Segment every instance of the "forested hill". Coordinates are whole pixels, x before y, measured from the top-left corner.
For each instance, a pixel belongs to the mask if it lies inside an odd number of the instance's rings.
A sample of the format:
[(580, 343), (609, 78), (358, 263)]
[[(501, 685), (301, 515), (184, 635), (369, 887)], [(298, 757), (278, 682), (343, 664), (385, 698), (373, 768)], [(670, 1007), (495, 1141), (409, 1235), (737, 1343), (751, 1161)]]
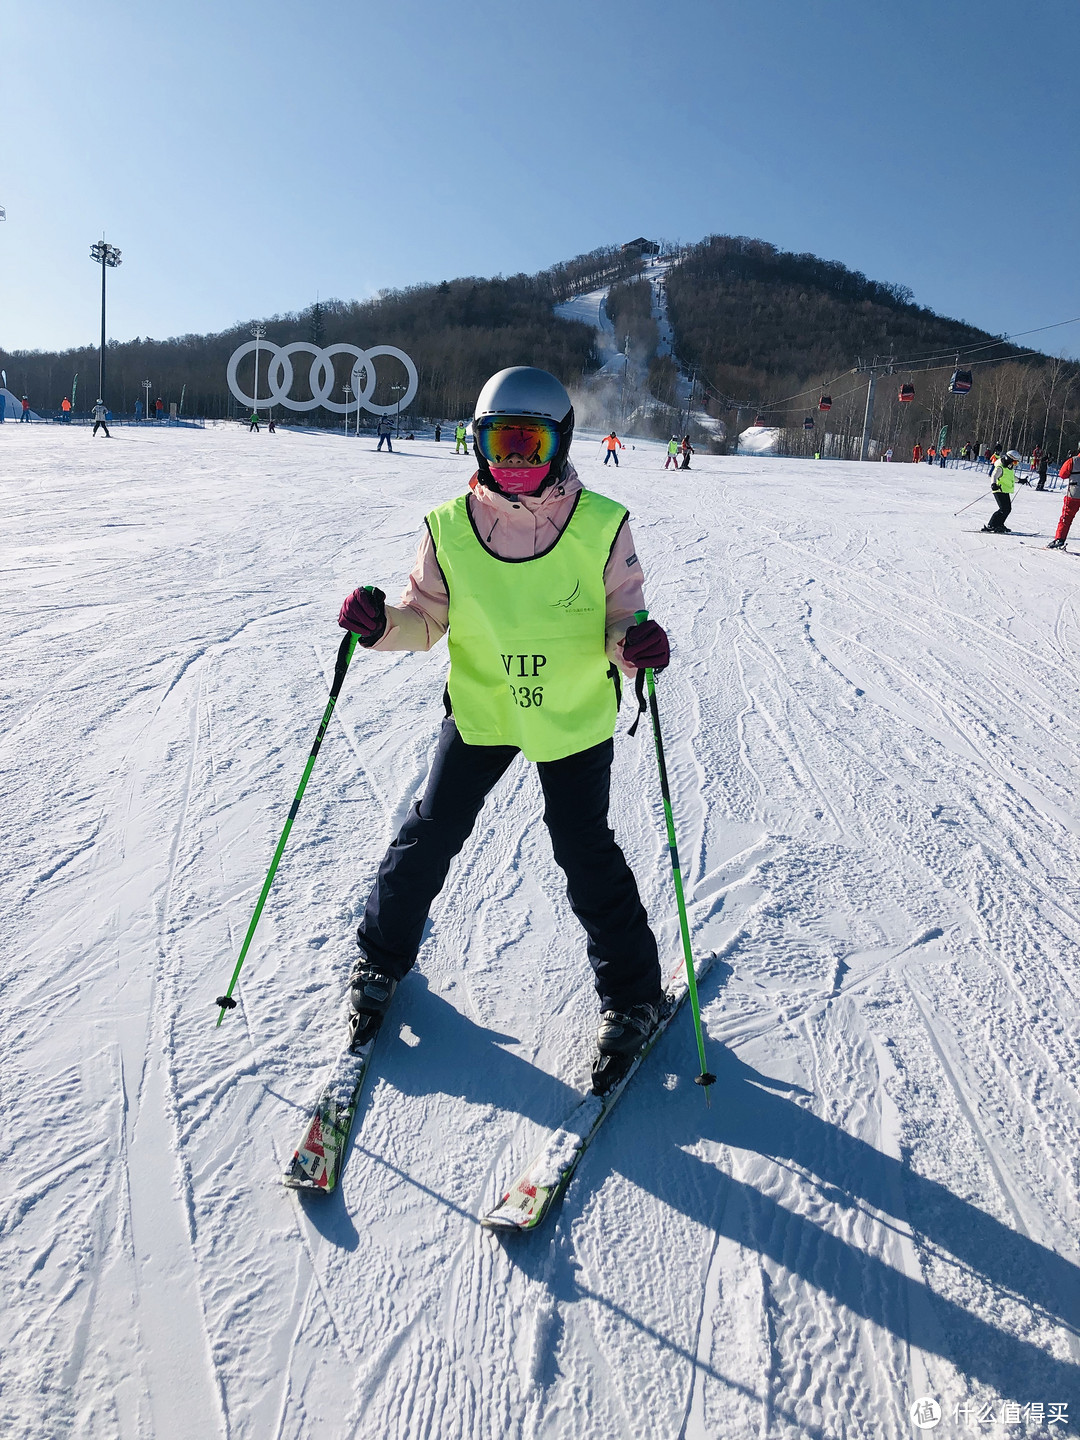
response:
[[(451, 417), (471, 412), (476, 394), (488, 376), (504, 366), (529, 361), (573, 382), (592, 364), (595, 332), (588, 326), (555, 318), (552, 307), (572, 295), (638, 273), (639, 256), (606, 246), (536, 274), (487, 279), (471, 277), (383, 292), (364, 302), (328, 300), (303, 311), (265, 318), (266, 338), (277, 346), (304, 340), (324, 347), (342, 341), (363, 346), (396, 345), (412, 356), (420, 373), (420, 390), (412, 408), (416, 414)], [(240, 409), (227, 390), (226, 369), (230, 354), (251, 337), (251, 320), (216, 334), (108, 343), (106, 399), (115, 412), (130, 413), (143, 394), (142, 380), (152, 380), (151, 402), (159, 394), (167, 404), (183, 397), (183, 413), (222, 418)], [(60, 352), (0, 352), (11, 391), (29, 396), (36, 411), (57, 411), (77, 372), (80, 376), (76, 405), (81, 411), (93, 402), (98, 370), (96, 345)], [(396, 361), (379, 364), (376, 403), (393, 403), (392, 385), (402, 378)], [(297, 356), (292, 397), (307, 399), (307, 364)], [(340, 400), (352, 363), (348, 356), (337, 357), (334, 397)]]
[[(948, 370), (955, 351), (975, 368), (977, 394), (963, 414), (983, 439), (1007, 428), (1014, 441), (1071, 442), (1080, 420), (1080, 366), (1019, 350), (984, 331), (918, 306), (903, 285), (880, 282), (814, 255), (786, 253), (759, 239), (712, 235), (697, 244), (671, 248), (663, 281), (677, 360), (685, 374), (696, 373), (695, 397), (730, 426), (742, 417), (736, 406), (759, 408), (773, 425), (800, 427), (818, 398), (805, 392), (819, 385), (833, 385), (832, 429), (853, 434), (860, 428), (865, 379), (849, 375), (857, 360), (896, 357), (899, 377), (917, 379), (918, 401), (898, 407), (894, 387), (882, 394), (875, 428), (893, 444), (936, 435), (941, 424), (955, 419), (947, 401)], [(531, 276), (462, 278), (381, 293), (363, 302), (333, 300), (264, 320), (268, 342), (399, 346), (415, 359), (421, 379), (412, 414), (450, 418), (468, 413), (485, 378), (504, 365), (526, 362), (542, 366), (572, 385), (600, 364), (593, 327), (555, 316), (553, 307), (572, 295), (614, 287), (607, 306), (621, 336), (629, 332), (635, 356), (653, 356), (646, 381), (655, 398), (672, 410), (680, 384), (675, 363), (657, 352), (657, 293), (644, 276), (640, 247), (605, 246)], [(131, 413), (149, 378), (152, 398), (183, 403), (183, 413), (219, 417), (239, 412), (225, 381), (228, 356), (252, 335), (250, 320), (217, 334), (109, 343), (105, 400), (115, 412)], [(80, 374), (76, 410), (85, 410), (97, 394), (97, 348), (88, 346), (61, 353), (0, 351), (10, 390), (29, 396), (35, 411), (55, 411)], [(402, 374), (394, 361), (380, 363), (375, 401), (390, 404)], [(298, 355), (291, 397), (307, 399), (308, 364)], [(353, 361), (337, 356), (333, 394), (340, 401)], [(336, 423), (328, 411), (316, 410), (307, 417), (317, 423)], [(621, 409), (607, 423), (627, 421)], [(262, 358), (260, 395), (268, 372)]]
[[(851, 374), (856, 362), (895, 361), (892, 383), (879, 386), (872, 433), (881, 448), (891, 444), (905, 454), (913, 442), (936, 443), (945, 426), (953, 446), (969, 441), (1016, 445), (1026, 454), (1036, 443), (1064, 456), (1080, 432), (1080, 365), (1007, 343), (983, 330), (916, 305), (907, 287), (879, 282), (813, 255), (786, 253), (763, 241), (744, 237), (713, 236), (683, 249), (666, 276), (667, 307), (677, 355), (684, 370), (695, 375), (706, 408), (727, 423), (749, 423), (748, 406), (785, 433), (781, 447), (790, 453), (858, 454), (867, 386), (866, 376)], [(949, 380), (956, 358), (974, 377), (972, 395), (950, 395)], [(818, 397), (827, 390), (832, 408), (825, 418), (818, 414)], [(904, 404), (899, 389), (905, 383), (913, 385), (917, 398)], [(804, 432), (804, 422), (816, 416), (814, 427)]]
[(1021, 352), (973, 325), (946, 318), (913, 303), (912, 291), (903, 285), (875, 281), (836, 262), (780, 250), (763, 240), (716, 234), (684, 249), (668, 280), (668, 307), (682, 363), (693, 368), (719, 394), (768, 402), (802, 382), (822, 379), (849, 370), (856, 360), (893, 357), (902, 362), (951, 349), (962, 352), (978, 346), (977, 360), (1006, 359)]

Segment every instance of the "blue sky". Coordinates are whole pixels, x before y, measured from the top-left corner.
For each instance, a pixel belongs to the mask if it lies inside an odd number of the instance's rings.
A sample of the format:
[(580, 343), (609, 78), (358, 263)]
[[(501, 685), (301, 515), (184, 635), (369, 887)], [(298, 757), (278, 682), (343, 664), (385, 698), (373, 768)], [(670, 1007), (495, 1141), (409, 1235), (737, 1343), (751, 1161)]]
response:
[[(124, 253), (110, 287), (109, 334), (118, 338), (206, 331), (326, 299), (461, 275), (529, 272), (582, 251), (642, 234), (689, 241), (716, 232), (752, 235), (911, 286), (919, 303), (1007, 334), (1080, 314), (1080, 167), (1075, 77), (1080, 48), (1080, 9), (1075, 0), (831, 0), (764, 0), (736, 5), (723, 0), (533, 0), (393, 0), (386, 2), (191, 0), (167, 7), (106, 1), (4, 4), (0, 8), (0, 204), (0, 345), (48, 348), (94, 341), (98, 327), (97, 275), (87, 251), (103, 231)], [(1080, 355), (1080, 324), (1032, 337), (1053, 353)]]

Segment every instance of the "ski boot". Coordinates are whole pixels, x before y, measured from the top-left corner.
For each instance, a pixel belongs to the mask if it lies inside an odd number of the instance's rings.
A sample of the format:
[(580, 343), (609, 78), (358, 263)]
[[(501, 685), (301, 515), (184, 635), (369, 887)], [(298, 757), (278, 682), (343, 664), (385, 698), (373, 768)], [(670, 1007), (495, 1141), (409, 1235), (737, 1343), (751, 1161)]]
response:
[(597, 1052), (592, 1063), (592, 1092), (597, 1095), (605, 1095), (625, 1076), (657, 1027), (667, 998), (662, 996), (656, 1003), (638, 1003), (625, 1012), (606, 1010), (601, 1014), (597, 1035)]
[(1060, 549), (1064, 550), (1066, 545), (1065, 541), (1060, 539), (1054, 538), (1043, 548), (1050, 549)]
[(362, 954), (354, 967), (350, 980), (350, 1049), (357, 1051), (374, 1038), (380, 1027), (397, 987), (397, 981), (372, 965)]

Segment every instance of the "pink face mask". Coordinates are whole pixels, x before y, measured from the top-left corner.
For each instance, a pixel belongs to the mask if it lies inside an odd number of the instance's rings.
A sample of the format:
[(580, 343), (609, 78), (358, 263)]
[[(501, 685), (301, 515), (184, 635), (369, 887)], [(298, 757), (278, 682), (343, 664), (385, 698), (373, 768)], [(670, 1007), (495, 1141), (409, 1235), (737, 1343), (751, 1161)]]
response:
[(551, 466), (546, 464), (539, 466), (490, 466), (492, 476), (501, 491), (508, 494), (523, 495), (535, 493), (547, 477)]

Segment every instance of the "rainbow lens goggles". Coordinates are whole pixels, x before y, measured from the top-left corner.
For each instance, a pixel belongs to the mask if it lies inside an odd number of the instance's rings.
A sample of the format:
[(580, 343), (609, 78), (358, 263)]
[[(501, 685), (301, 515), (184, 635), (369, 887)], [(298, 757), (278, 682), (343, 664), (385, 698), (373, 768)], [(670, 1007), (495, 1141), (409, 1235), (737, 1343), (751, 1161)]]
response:
[(473, 434), (479, 452), (490, 465), (503, 466), (513, 457), (517, 457), (519, 463), (529, 466), (538, 466), (552, 463), (559, 451), (562, 437), (556, 422), (540, 418), (490, 416), (473, 422)]

